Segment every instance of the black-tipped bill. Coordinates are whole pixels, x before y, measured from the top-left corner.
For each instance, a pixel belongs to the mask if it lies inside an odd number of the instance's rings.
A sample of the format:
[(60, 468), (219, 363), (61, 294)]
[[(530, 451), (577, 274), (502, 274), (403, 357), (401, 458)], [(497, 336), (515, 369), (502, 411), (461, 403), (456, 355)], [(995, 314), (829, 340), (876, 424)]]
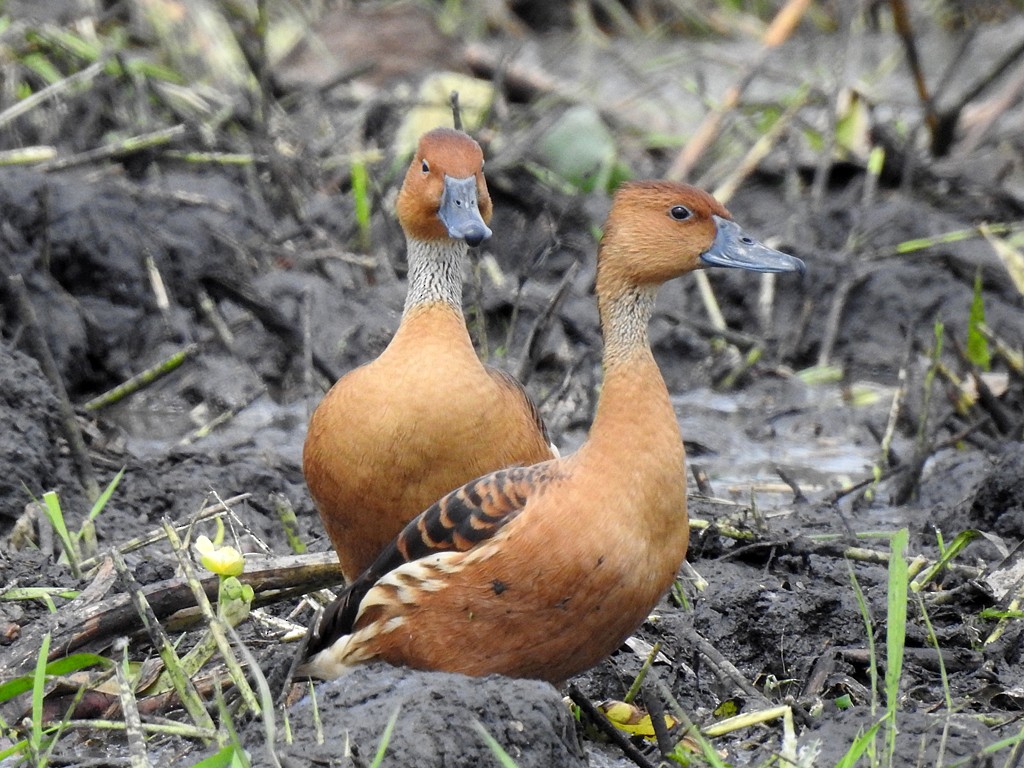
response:
[(765, 273), (798, 272), (803, 274), (806, 268), (803, 261), (786, 253), (773, 249), (746, 235), (738, 224), (731, 220), (715, 215), (712, 216), (717, 228), (717, 234), (710, 248), (700, 256), (701, 261), (709, 266), (736, 268)]
[(464, 240), (471, 247), (477, 246), (493, 234), (484, 221), (479, 211), (475, 177), (457, 179), (446, 176), (438, 216), (446, 227), (451, 238)]

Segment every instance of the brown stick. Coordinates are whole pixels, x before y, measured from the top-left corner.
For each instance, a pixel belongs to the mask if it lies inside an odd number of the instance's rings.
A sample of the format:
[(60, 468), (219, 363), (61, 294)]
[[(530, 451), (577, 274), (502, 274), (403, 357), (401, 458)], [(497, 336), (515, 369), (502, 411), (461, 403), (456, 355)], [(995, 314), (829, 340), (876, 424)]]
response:
[(573, 684), (569, 688), (570, 699), (583, 711), (594, 724), (601, 731), (622, 750), (623, 754), (641, 768), (655, 768), (654, 764), (645, 757), (632, 743), (625, 733), (614, 726), (602, 712)]
[(893, 16), (895, 28), (903, 43), (908, 64), (911, 70), (918, 96), (925, 112), (927, 126), (934, 140), (938, 127), (938, 117), (935, 111), (933, 101), (929, 93), (922, 69), (910, 20), (910, 16), (905, 4), (904, 0), (890, 0), (890, 8)]
[(744, 92), (759, 72), (770, 50), (788, 39), (810, 5), (810, 0), (788, 0), (761, 37), (761, 47), (744, 73), (723, 95), (718, 107), (708, 114), (677, 156), (666, 174), (667, 179), (681, 181), (687, 179), (696, 162), (718, 135), (720, 126), (726, 114), (735, 108)]

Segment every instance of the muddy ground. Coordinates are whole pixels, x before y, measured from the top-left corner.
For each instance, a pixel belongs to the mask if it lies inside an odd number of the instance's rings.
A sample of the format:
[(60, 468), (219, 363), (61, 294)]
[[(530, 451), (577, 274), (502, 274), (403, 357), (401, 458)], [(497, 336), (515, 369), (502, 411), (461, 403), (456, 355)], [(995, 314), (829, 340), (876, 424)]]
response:
[[(188, 124), (170, 145), (98, 159), (76, 155), (143, 129), (120, 80), (99, 78), (90, 97), (68, 95), (58, 111), (31, 112), (3, 126), (2, 149), (46, 144), (81, 162), (0, 169), (0, 584), (10, 588), (88, 586), (57, 561), (58, 544), (29, 514), (31, 498), (55, 489), (74, 529), (91, 504), (61, 413), (58, 389), (42, 369), (41, 337), (70, 400), (99, 487), (125, 467), (125, 476), (95, 523), (100, 551), (158, 529), (162, 520), (186, 521), (212, 500), (247, 494), (227, 522), (245, 552), (291, 553), (277, 510), (282, 496), (296, 510), (298, 536), (314, 553), (330, 549), (300, 475), (305, 420), (332, 379), (381, 351), (397, 324), (404, 295), (404, 243), (391, 211), (400, 174), (396, 143), (424, 72), (480, 70), (482, 54), (502, 52), (511, 72), (485, 125), (474, 132), (485, 146), (496, 233), (467, 268), (466, 309), (483, 354), (525, 379), (563, 453), (585, 438), (599, 383), (600, 338), (592, 292), (597, 230), (610, 203), (606, 190), (577, 192), (537, 171), (541, 136), (570, 108), (589, 104), (611, 132), (620, 160), (636, 176), (664, 176), (679, 148), (654, 141), (654, 134), (689, 135), (706, 109), (689, 84), (717, 97), (741, 70), (751, 39), (683, 29), (631, 38), (599, 16), (598, 42), (563, 18), (509, 17), (449, 39), (422, 14), (417, 41), (360, 78), (336, 77), (386, 47), (377, 34), (407, 39), (408, 14), (369, 19), (351, 9), (316, 22), (329, 53), (298, 49), (270, 73), (271, 117), (261, 122), (258, 108), (211, 133)], [(692, 469), (703, 470), (707, 486), (691, 481), (691, 564), (707, 585), (687, 576), (637, 633), (637, 642), (571, 684), (592, 701), (623, 698), (652, 642), (662, 647), (642, 697), (649, 707), (671, 710), (675, 701), (702, 728), (714, 723), (724, 702), (746, 712), (790, 704), (801, 749), (821, 751), (816, 765), (833, 765), (880, 716), (872, 702), (869, 638), (853, 579), (863, 592), (884, 676), (888, 534), (909, 528), (909, 555), (933, 559), (961, 530), (985, 533), (911, 601), (897, 719), (897, 764), (986, 764), (985, 748), (1017, 733), (1024, 696), (1021, 623), (1016, 615), (986, 644), (999, 620), (981, 611), (1014, 609), (1017, 546), (1024, 538), (1024, 458), (1021, 375), (996, 354), (975, 404), (958, 408), (961, 391), (932, 365), (936, 321), (945, 324), (940, 360), (956, 377), (972, 379), (964, 357), (975, 279), (980, 280), (986, 325), (1013, 349), (1024, 344), (1024, 301), (1001, 256), (974, 228), (982, 222), (1019, 226), (1024, 216), (1024, 112), (1017, 101), (975, 141), (966, 116), (947, 155), (935, 157), (906, 131), (923, 120), (891, 22), (834, 29), (819, 17), (776, 51), (691, 177), (714, 189), (760, 132), (758, 122), (804, 82), (816, 93), (728, 204), (747, 230), (806, 260), (807, 275), (777, 278), (769, 305), (761, 278), (746, 273), (709, 275), (730, 333), (714, 331), (692, 278), (663, 288), (651, 332), (655, 353), (676, 400)], [(573, 722), (560, 692), (543, 683), (417, 673), (374, 666), (318, 689), (319, 735), (308, 697), (289, 710), (293, 742), (276, 748), (284, 764), (369, 765), (389, 716), (401, 706), (385, 765), (492, 765), (475, 719), (523, 766), (634, 764), (620, 749)], [(806, 135), (826, 127), (830, 89), (857, 80), (871, 104), (862, 140), (890, 151), (876, 192), (867, 195), (864, 156), (850, 151), (812, 198), (819, 153)], [(12, 677), (32, 670), (44, 630), (66, 639), (77, 603), (57, 597), (55, 618), (41, 601), (0, 599), (0, 671)], [(979, 25), (949, 88), (951, 101), (1024, 35), (1021, 15)], [(712, 742), (730, 764), (763, 764), (782, 747), (783, 729), (778, 721), (737, 731)], [(83, 728), (61, 739), (52, 764), (127, 761), (123, 740)], [(280, 643), (280, 626), (259, 618), (238, 628), (267, 678), (279, 681), (294, 646)], [(86, 410), (84, 403), (182, 349), (189, 355), (177, 370), (113, 405)], [(966, 32), (915, 16), (924, 63), (933, 78)], [(370, 244), (360, 240), (349, 179), (354, 153), (380, 150), (370, 158)], [(143, 586), (175, 577), (175, 559), (164, 541), (124, 555)], [(210, 750), (190, 740), (155, 736), (147, 745), (154, 764), (192, 765)], [(132, 659), (154, 656), (148, 638), (129, 620), (78, 649), (110, 654), (115, 635), (130, 633)], [(239, 725), (256, 765), (271, 765), (259, 720)], [(312, 613), (294, 597), (264, 606), (267, 613), (304, 625)], [(250, 164), (186, 162), (184, 151), (250, 152)], [(971, 229), (967, 238), (898, 254), (898, 243)], [(26, 713), (24, 696), (0, 710), (12, 727)], [(879, 444), (901, 392), (887, 461)], [(971, 107), (1011, 85), (1020, 63)], [(125, 586), (112, 578), (102, 595), (112, 600)], [(568, 273), (565, 299), (550, 303)], [(657, 747), (636, 742), (653, 764)], [(170, 704), (151, 716), (179, 716)], [(71, 24), (55, 10), (46, 23)], [(0, 751), (18, 738), (0, 734)], [(851, 546), (878, 553), (850, 557)]]

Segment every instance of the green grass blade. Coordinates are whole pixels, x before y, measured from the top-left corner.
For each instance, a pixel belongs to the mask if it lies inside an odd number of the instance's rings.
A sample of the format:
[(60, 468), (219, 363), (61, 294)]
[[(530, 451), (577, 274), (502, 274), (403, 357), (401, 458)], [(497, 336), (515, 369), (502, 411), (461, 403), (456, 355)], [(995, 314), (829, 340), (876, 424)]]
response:
[(233, 747), (230, 765), (245, 768), (250, 768), (251, 764), (246, 753), (243, 748), (235, 725), (234, 718), (238, 711), (228, 707), (226, 702), (220, 684), (214, 688), (214, 698), (219, 715), (220, 729), (219, 738), (222, 742), (227, 741), (229, 746)]
[(885, 720), (885, 719), (876, 722), (864, 733), (856, 739), (845, 754), (836, 764), (836, 768), (852, 768), (872, 743), (873, 743), (879, 728)]
[(124, 466), (96, 500), (75, 538), (79, 554), (83, 552), (90, 557), (95, 556), (98, 549), (98, 545), (95, 527), (95, 520), (105, 506), (116, 489), (125, 471)]
[(194, 764), (193, 768), (227, 768), (233, 764), (236, 754), (237, 747), (232, 743), (213, 754)]
[(401, 707), (399, 705), (395, 710), (389, 720), (381, 737), (381, 740), (370, 768), (379, 768), (383, 763), (386, 752), (391, 740), (394, 729), (397, 723)]
[(87, 518), (90, 522), (95, 520), (108, 502), (118, 486), (126, 471), (126, 467), (123, 467), (115, 476), (94, 503)]
[[(95, 654), (81, 653), (55, 660), (45, 665), (43, 672), (44, 676), (60, 676), (93, 666), (109, 666), (113, 663), (107, 658)], [(6, 682), (0, 685), (0, 704), (4, 703), (25, 692), (32, 689), (36, 686), (36, 673), (32, 675), (25, 675)], [(40, 658), (45, 658), (45, 653)]]
[(894, 250), (895, 254), (906, 254), (940, 245), (945, 245), (969, 239), (980, 235), (984, 237), (986, 232), (990, 235), (995, 234), (1004, 235), (1011, 234), (1018, 230), (1019, 225), (1015, 223), (997, 223), (981, 227), (975, 227), (947, 232), (934, 237), (914, 239), (902, 242), (896, 245)]
[(942, 553), (938, 561), (918, 575), (910, 585), (911, 591), (917, 593), (930, 582), (971, 542), (984, 535), (981, 531), (974, 529), (967, 529), (958, 534), (948, 547), (943, 548), (940, 541), (940, 549)]
[(57, 607), (53, 600), (55, 596), (63, 599), (72, 600), (78, 597), (82, 591), (55, 587), (15, 587), (0, 595), (0, 600), (40, 600), (51, 613), (56, 613)]
[(61, 542), (74, 574), (80, 577), (80, 572), (78, 564), (79, 560), (77, 548), (74, 540), (69, 534), (61, 507), (58, 495), (51, 490), (43, 494), (43, 510)]
[(873, 623), (865, 597), (857, 579), (852, 563), (847, 559), (847, 563), (856, 601), (861, 613), (865, 625), (866, 637), (869, 654), (869, 674), (871, 697), (870, 708), (873, 717), (877, 710), (878, 686), (878, 669), (873, 627)]
[(51, 639), (50, 633), (46, 633), (43, 637), (37, 658), (33, 676), (32, 711), (32, 724), (29, 736), (29, 743), (32, 753), (36, 756), (40, 755), (43, 738), (42, 719), (43, 706), (45, 695), (46, 669)]
[(893, 765), (896, 735), (896, 712), (899, 700), (899, 688), (905, 649), (909, 579), (906, 552), (908, 544), (908, 530), (903, 528), (894, 533), (890, 541), (890, 555), (888, 573), (887, 617), (886, 638), (886, 671), (885, 676), (888, 764)]
[(488, 731), (479, 720), (474, 719), (473, 725), (495, 757), (502, 768), (519, 768), (514, 760)]
[[(1005, 749), (1011, 749), (1024, 742), (1024, 729), (1023, 729), (1015, 735), (994, 742), (984, 747), (980, 751), (980, 755), (993, 755)], [(967, 761), (960, 761), (954, 765), (964, 765)]]
[(43, 496), (43, 511), (60, 540), (60, 544), (65, 548), (69, 560), (75, 559), (75, 545), (68, 531), (68, 524), (63, 517), (63, 512), (60, 508), (60, 500), (53, 490), (48, 490)]
[(916, 595), (922, 618), (926, 626), (928, 640), (936, 650), (940, 676), (947, 710), (952, 713), (954, 709), (951, 690), (948, 675), (936, 633), (928, 615), (925, 603), (921, 596)]
[(23, 739), (15, 743), (7, 749), (0, 750), (0, 763), (3, 763), (7, 758), (17, 754), (26, 750), (28, 746), (28, 739)]
[(32, 53), (22, 57), (21, 61), (23, 66), (32, 71), (40, 77), (49, 85), (56, 83), (63, 79), (61, 71), (44, 55), (40, 53)]
[(361, 158), (353, 159), (351, 170), (352, 191), (355, 207), (355, 215), (358, 227), (358, 240), (360, 249), (365, 252), (369, 251), (371, 241), (369, 192), (368, 194), (369, 179), (366, 164)]

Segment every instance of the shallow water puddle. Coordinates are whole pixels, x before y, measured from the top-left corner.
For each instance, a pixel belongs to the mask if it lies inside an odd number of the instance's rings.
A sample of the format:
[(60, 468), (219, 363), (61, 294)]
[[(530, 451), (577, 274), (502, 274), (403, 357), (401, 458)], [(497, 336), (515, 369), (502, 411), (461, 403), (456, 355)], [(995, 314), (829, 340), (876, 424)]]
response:
[(806, 495), (842, 488), (869, 475), (879, 449), (862, 423), (883, 419), (892, 393), (882, 393), (868, 406), (854, 406), (845, 401), (842, 389), (836, 385), (807, 386), (795, 380), (726, 393), (700, 388), (672, 398), (687, 445), (690, 464), (704, 469), (717, 496), (745, 503), (755, 500), (760, 507), (771, 508), (792, 503), (793, 491), (779, 476), (778, 467), (797, 483)]

